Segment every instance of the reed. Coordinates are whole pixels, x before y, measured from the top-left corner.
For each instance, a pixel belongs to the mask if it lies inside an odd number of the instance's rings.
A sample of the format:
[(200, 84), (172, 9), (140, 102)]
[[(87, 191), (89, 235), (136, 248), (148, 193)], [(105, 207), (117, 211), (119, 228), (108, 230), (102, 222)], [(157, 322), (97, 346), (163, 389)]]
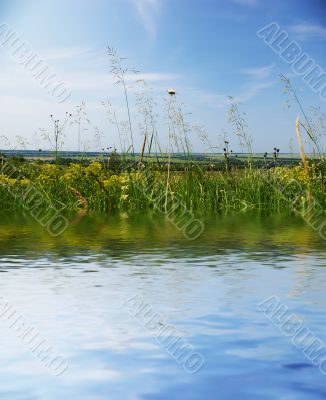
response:
[[(32, 206), (27, 194), (31, 184), (56, 207), (78, 212), (102, 211), (106, 212), (121, 211), (135, 213), (145, 210), (161, 209), (166, 211), (172, 208), (176, 212), (185, 208), (190, 211), (201, 213), (206, 212), (252, 210), (250, 209), (282, 211), (293, 209), (293, 199), (301, 199), (296, 204), (296, 210), (303, 210), (309, 206), (309, 202), (301, 201), (302, 197), (308, 190), (312, 199), (325, 207), (325, 197), (326, 181), (324, 173), (314, 164), (307, 175), (304, 165), (293, 167), (275, 167), (268, 169), (258, 169), (250, 167), (243, 169), (234, 168), (229, 172), (222, 172), (205, 170), (199, 166), (182, 172), (166, 170), (145, 164), (139, 171), (136, 163), (134, 168), (124, 170), (118, 173), (113, 173), (103, 166), (103, 163), (97, 161), (84, 166), (75, 162), (66, 167), (51, 164), (27, 163), (17, 168), (19, 174), (0, 175), (0, 191), (1, 209), (21, 209)], [(166, 184), (168, 178), (168, 191)], [(294, 185), (294, 179), (298, 184)]]
[[(251, 136), (241, 106), (232, 98), (228, 117), (235, 137), (248, 156), (243, 165), (231, 149), (231, 139), (223, 138), (221, 162), (217, 161), (216, 147), (211, 144), (204, 129), (190, 124), (174, 89), (168, 89), (165, 114), (168, 124), (167, 151), (163, 154), (158, 132), (154, 99), (143, 91), (137, 95), (138, 117), (142, 118), (141, 132), (144, 136), (140, 150), (140, 157), (135, 155), (134, 132), (135, 122), (132, 117), (128, 83), (126, 73), (130, 70), (124, 66), (124, 61), (113, 49), (109, 48), (111, 72), (117, 85), (122, 87), (127, 118), (128, 144), (122, 143), (123, 128), (110, 102), (103, 102), (109, 122), (114, 126), (119, 136), (121, 151), (119, 155), (115, 147), (106, 147), (108, 154), (103, 151), (97, 161), (80, 160), (66, 165), (60, 165), (59, 151), (66, 127), (74, 121), (78, 129), (78, 147), (81, 147), (81, 135), (85, 128), (93, 127), (100, 139), (101, 132), (88, 118), (83, 102), (70, 122), (71, 114), (67, 114), (63, 123), (53, 118), (54, 132), (44, 133), (55, 152), (54, 164), (43, 162), (19, 162), (13, 158), (4, 161), (15, 167), (15, 173), (6, 175), (3, 156), (0, 178), (0, 210), (16, 210), (30, 207), (38, 200), (29, 199), (27, 193), (32, 184), (56, 208), (74, 211), (81, 215), (93, 211), (136, 213), (145, 210), (160, 210), (177, 212), (186, 209), (193, 212), (243, 211), (252, 209), (282, 211), (294, 209), (293, 199), (296, 199), (295, 209), (300, 211), (317, 204), (325, 207), (326, 172), (322, 153), (318, 159), (309, 160), (305, 155), (300, 127), (304, 127), (307, 137), (317, 150), (321, 151), (320, 139), (325, 133), (325, 118), (320, 112), (315, 123), (306, 113), (291, 82), (285, 76), (283, 80), (287, 89), (293, 96), (304, 116), (305, 125), (297, 118), (296, 131), (303, 164), (282, 167), (279, 158), (279, 149), (275, 147), (270, 162), (266, 152), (259, 165), (255, 167)], [(210, 149), (208, 165), (195, 158), (189, 138), (195, 131)], [(180, 158), (173, 163), (176, 152)]]

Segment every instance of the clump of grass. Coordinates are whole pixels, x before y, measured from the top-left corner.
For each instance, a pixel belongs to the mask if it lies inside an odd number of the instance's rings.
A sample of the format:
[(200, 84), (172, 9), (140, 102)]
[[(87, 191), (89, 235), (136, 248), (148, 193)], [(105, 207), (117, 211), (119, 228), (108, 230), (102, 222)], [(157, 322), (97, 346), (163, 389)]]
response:
[[(322, 132), (319, 131), (319, 127), (318, 123), (325, 121), (325, 115), (318, 110), (314, 108), (313, 111), (317, 119), (317, 123), (314, 123), (313, 119), (309, 116), (302, 103), (299, 97), (296, 89), (289, 78), (285, 75), (281, 73), (280, 78), (283, 85), (285, 94), (289, 94), (294, 101), (299, 110), (303, 117), (305, 122), (303, 123), (299, 121), (300, 126), (304, 129), (310, 142), (314, 145), (313, 153), (316, 149), (319, 155), (319, 157), (323, 157), (323, 151), (321, 142), (321, 138), (325, 135), (325, 125), (322, 125)], [(290, 106), (290, 101), (288, 101), (286, 105)]]
[(240, 104), (236, 101), (230, 96), (231, 105), (228, 111), (228, 121), (232, 124), (234, 133), (237, 138), (238, 138), (240, 147), (242, 152), (246, 152), (249, 158), (248, 159), (250, 165), (253, 157), (252, 142), (252, 136), (248, 132), (248, 126), (245, 118), (245, 114), (240, 110)]
[[(127, 211), (131, 213), (143, 210), (187, 210), (195, 212), (226, 210), (236, 211), (253, 209), (266, 210), (293, 210), (293, 198), (297, 209), (311, 208), (312, 197), (319, 205), (325, 206), (326, 173), (321, 151), (320, 139), (325, 133), (325, 117), (320, 111), (315, 122), (305, 112), (295, 89), (287, 78), (282, 78), (287, 91), (292, 94), (304, 117), (305, 124), (297, 121), (297, 131), (303, 164), (282, 168), (279, 149), (275, 147), (269, 162), (266, 152), (262, 158), (260, 167), (255, 167), (252, 140), (245, 117), (238, 102), (232, 98), (227, 116), (246, 159), (244, 163), (230, 148), (230, 143), (224, 135), (220, 159), (203, 128), (189, 124), (182, 104), (177, 97), (175, 89), (168, 89), (166, 103), (167, 136), (165, 153), (159, 140), (154, 99), (146, 92), (146, 84), (137, 96), (136, 106), (142, 121), (140, 130), (143, 137), (139, 155), (135, 153), (134, 130), (135, 125), (131, 113), (132, 108), (127, 75), (131, 70), (124, 66), (124, 59), (109, 47), (110, 70), (116, 84), (122, 87), (127, 121), (119, 122), (111, 102), (103, 102), (108, 121), (114, 125), (120, 139), (121, 155), (111, 146), (103, 148), (101, 141), (102, 131), (91, 123), (87, 115), (84, 102), (78, 107), (75, 115), (67, 114), (63, 122), (53, 119), (54, 132), (43, 132), (54, 150), (55, 164), (36, 162), (21, 162), (13, 159), (4, 161), (15, 165), (17, 176), (0, 174), (0, 200), (2, 209), (19, 209), (31, 204), (31, 199), (27, 205), (26, 192), (32, 183), (55, 207), (75, 211), (80, 215), (92, 211)], [(81, 133), (89, 126), (93, 126), (101, 148), (100, 161), (88, 162), (83, 158), (78, 162), (59, 163), (59, 152), (66, 128), (71, 118), (78, 128), (78, 148), (81, 148)], [(189, 136), (196, 131), (199, 137), (212, 151), (208, 156), (208, 165), (193, 154)], [(319, 160), (309, 160), (304, 155), (300, 127), (304, 128), (308, 138), (320, 154)], [(128, 133), (124, 141), (123, 137), (125, 129)]]
[[(185, 207), (190, 211), (198, 212), (224, 210), (236, 211), (253, 209), (278, 211), (291, 210), (293, 198), (301, 200), (296, 206), (303, 209), (310, 205), (301, 198), (307, 189), (318, 203), (324, 205), (324, 195), (326, 187), (325, 175), (315, 166), (311, 167), (308, 177), (303, 164), (296, 167), (276, 167), (269, 169), (257, 169), (253, 168), (235, 169), (230, 173), (205, 170), (196, 167), (187, 172), (176, 172), (170, 171), (168, 191), (166, 196), (166, 184), (169, 173), (165, 170), (158, 170), (150, 166), (139, 167), (114, 174), (99, 162), (93, 162), (86, 166), (75, 163), (65, 166), (45, 164), (27, 163), (20, 167), (20, 175), (25, 177), (18, 179), (13, 176), (0, 175), (0, 190), (1, 208), (6, 209), (16, 209), (23, 208), (26, 191), (31, 183), (55, 205), (62, 205), (68, 210), (79, 212), (83, 210), (108, 212), (115, 211), (137, 212), (143, 210), (166, 209), (167, 204), (176, 211)], [(294, 180), (301, 185), (293, 185)]]

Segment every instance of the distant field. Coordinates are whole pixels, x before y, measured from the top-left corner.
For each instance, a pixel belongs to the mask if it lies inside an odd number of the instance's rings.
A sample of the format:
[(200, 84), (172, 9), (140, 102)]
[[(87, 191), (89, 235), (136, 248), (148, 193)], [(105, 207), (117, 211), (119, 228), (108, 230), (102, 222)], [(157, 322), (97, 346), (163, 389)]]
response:
[[(213, 154), (205, 153), (191, 153), (189, 157), (187, 155), (175, 153), (171, 157), (171, 162), (175, 163), (187, 161), (191, 160), (194, 161), (208, 162), (221, 161), (225, 160), (223, 153), (217, 153)], [(54, 159), (54, 153), (51, 151), (23, 150), (0, 150), (0, 153), (8, 157), (23, 157), (27, 159), (36, 159), (49, 160)], [(59, 154), (60, 158), (84, 159), (107, 158), (111, 155), (105, 152), (88, 152), (66, 151), (61, 151)], [(150, 161), (164, 161), (168, 160), (168, 154), (156, 154), (152, 153), (151, 155), (145, 154), (143, 159), (149, 162)], [(300, 154), (296, 153), (292, 154), (288, 153), (279, 153), (278, 160), (300, 160)], [(230, 157), (231, 160), (245, 160), (249, 158), (249, 154), (243, 153), (233, 153)], [(128, 160), (139, 160), (141, 154), (136, 152), (134, 156), (130, 154), (122, 155), (122, 157)], [(264, 153), (254, 153), (251, 160), (264, 160)], [(274, 159), (272, 154), (268, 154), (266, 158), (268, 160), (272, 160)], [(315, 156), (310, 153), (306, 154), (307, 158), (315, 158)]]

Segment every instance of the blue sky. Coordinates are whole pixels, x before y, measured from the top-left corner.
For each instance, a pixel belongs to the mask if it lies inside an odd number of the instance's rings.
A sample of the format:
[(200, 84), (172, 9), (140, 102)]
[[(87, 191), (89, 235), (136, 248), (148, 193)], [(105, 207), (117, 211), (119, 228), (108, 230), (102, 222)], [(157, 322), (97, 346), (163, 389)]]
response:
[[(307, 107), (318, 106), (325, 112), (325, 102), (295, 73), (287, 63), (257, 36), (256, 31), (274, 21), (324, 70), (326, 62), (326, 2), (321, 0), (276, 0), (272, 2), (260, 0), (55, 0), (0, 0), (1, 21), (10, 25), (57, 74), (71, 87), (72, 94), (63, 104), (59, 104), (0, 46), (1, 75), (0, 114), (0, 134), (9, 138), (11, 147), (18, 147), (16, 135), (27, 138), (29, 148), (48, 148), (48, 143), (39, 141), (39, 128), (51, 129), (49, 115), (53, 113), (61, 120), (66, 111), (73, 113), (77, 105), (84, 101), (92, 124), (82, 134), (85, 148), (94, 150), (98, 146), (118, 146), (119, 141), (115, 129), (108, 122), (101, 101), (111, 101), (120, 120), (126, 119), (121, 89), (115, 87), (109, 74), (109, 61), (105, 50), (111, 45), (123, 56), (128, 58), (127, 65), (138, 69), (150, 88), (156, 101), (161, 140), (165, 143), (167, 127), (164, 118), (164, 98), (169, 87), (176, 87), (179, 101), (184, 103), (189, 123), (204, 126), (212, 145), (219, 145), (219, 134), (226, 132), (232, 148), (237, 151), (239, 146), (226, 117), (229, 94), (242, 102), (241, 108), (245, 111), (250, 133), (253, 138), (253, 146), (256, 151), (271, 151), (275, 145), (285, 152), (289, 151), (288, 143), (291, 138), (295, 139), (294, 123), (297, 113), (296, 107), (287, 108), (278, 75), (284, 73), (289, 75), (299, 90), (302, 101)], [(77, 149), (77, 126), (68, 126), (64, 148)], [(132, 107), (135, 130), (135, 148), (139, 150), (143, 139), (137, 129), (140, 118), (135, 107)], [(204, 151), (208, 148), (192, 133), (193, 151)], [(102, 144), (98, 145), (94, 139), (95, 126), (103, 133)], [(137, 85), (133, 84), (130, 93), (132, 105)]]

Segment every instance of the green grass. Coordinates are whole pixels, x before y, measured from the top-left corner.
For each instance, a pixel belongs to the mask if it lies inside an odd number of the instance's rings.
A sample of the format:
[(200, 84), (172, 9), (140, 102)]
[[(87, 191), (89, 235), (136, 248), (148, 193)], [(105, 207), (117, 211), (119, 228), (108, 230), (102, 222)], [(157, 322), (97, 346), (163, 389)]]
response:
[[(326, 207), (325, 198), (326, 180), (324, 164), (320, 162), (311, 165), (309, 176), (306, 176), (304, 169), (300, 166), (292, 167), (255, 168), (251, 167), (241, 168), (232, 167), (221, 171), (207, 170), (202, 168), (200, 163), (192, 163), (191, 169), (185, 162), (182, 171), (172, 171), (167, 184), (167, 174), (166, 167), (149, 164), (124, 169), (122, 164), (119, 172), (110, 170), (103, 163), (93, 162), (84, 166), (78, 163), (73, 163), (68, 166), (58, 166), (40, 162), (26, 162), (13, 164), (11, 160), (6, 163), (14, 167), (9, 177), (5, 174), (0, 176), (0, 198), (2, 210), (15, 210), (34, 207), (39, 200), (38, 208), (54, 207), (59, 210), (84, 211), (84, 212), (97, 211), (106, 212), (123, 211), (134, 213), (145, 210), (155, 210), (159, 212), (178, 212), (186, 210), (197, 213), (225, 210), (230, 211), (249, 210), (253, 209), (282, 211), (287, 210), (304, 210), (310, 207), (317, 209)], [(32, 193), (39, 193), (43, 199), (38, 196), (31, 198)], [(310, 192), (314, 203), (309, 200), (308, 192)]]

